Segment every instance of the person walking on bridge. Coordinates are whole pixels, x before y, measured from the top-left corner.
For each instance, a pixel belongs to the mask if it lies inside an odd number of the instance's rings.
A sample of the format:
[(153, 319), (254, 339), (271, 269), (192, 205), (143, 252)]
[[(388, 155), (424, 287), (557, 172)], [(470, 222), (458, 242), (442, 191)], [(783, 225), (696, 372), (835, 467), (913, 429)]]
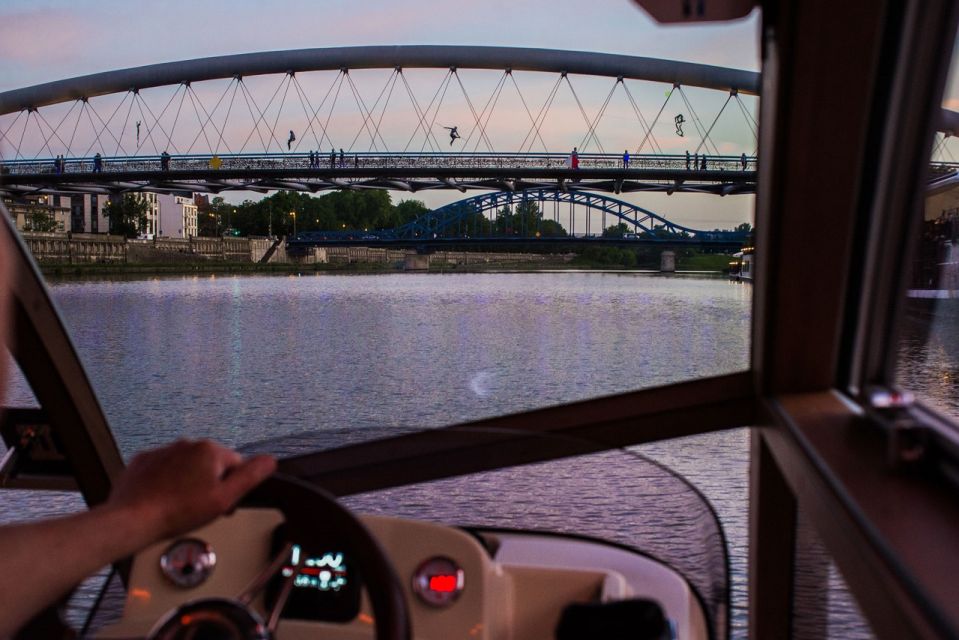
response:
[(628, 152), (628, 148), (627, 150), (624, 150), (623, 159), (623, 168), (625, 169), (629, 169), (630, 156)]
[(570, 158), (570, 167), (573, 169), (579, 169), (579, 163), (578, 152), (575, 146), (571, 153)]
[(742, 171), (746, 171), (747, 169), (747, 157), (745, 153), (742, 153), (741, 158)]
[(686, 169), (688, 172), (690, 169), (691, 157), (687, 149), (685, 153), (685, 157)]
[(330, 169), (334, 169), (335, 167), (336, 155), (335, 149), (331, 148), (331, 150), (329, 158)]
[(102, 172), (102, 158), (101, 153), (97, 152), (94, 157), (93, 162), (93, 172), (98, 173)]

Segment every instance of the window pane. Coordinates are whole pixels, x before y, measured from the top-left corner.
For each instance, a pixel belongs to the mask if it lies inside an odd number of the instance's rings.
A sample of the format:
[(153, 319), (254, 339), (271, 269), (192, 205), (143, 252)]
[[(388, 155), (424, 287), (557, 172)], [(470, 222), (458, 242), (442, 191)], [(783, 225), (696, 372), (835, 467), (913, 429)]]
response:
[[(912, 275), (906, 303), (899, 355), (898, 382), (915, 393), (923, 401), (959, 420), (959, 178), (959, 144), (951, 131), (936, 134), (933, 152), (930, 188), (922, 214), (922, 230), (919, 249), (911, 271)], [(943, 104), (944, 109), (959, 110), (959, 78), (954, 54)]]

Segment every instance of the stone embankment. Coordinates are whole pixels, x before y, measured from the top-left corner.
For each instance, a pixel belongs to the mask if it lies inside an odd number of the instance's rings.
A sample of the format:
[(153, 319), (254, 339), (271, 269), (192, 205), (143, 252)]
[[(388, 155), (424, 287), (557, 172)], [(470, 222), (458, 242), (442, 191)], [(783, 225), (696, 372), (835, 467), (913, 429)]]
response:
[[(192, 264), (208, 262), (258, 263), (275, 243), (271, 238), (160, 238), (149, 240), (129, 239), (119, 236), (95, 234), (24, 233), (22, 237), (37, 262), (42, 265), (129, 264)], [(279, 248), (270, 257), (272, 262), (287, 261), (281, 242)]]
[(105, 265), (208, 266), (213, 267), (218, 264), (319, 265), (342, 266), (367, 264), (411, 270), (520, 265), (561, 265), (570, 261), (574, 254), (492, 253), (457, 251), (440, 251), (429, 254), (419, 254), (413, 250), (358, 247), (316, 247), (301, 255), (288, 256), (284, 240), (260, 237), (246, 238), (160, 238), (145, 240), (98, 234), (27, 233), (21, 235), (35, 259), (41, 266), (90, 265)]

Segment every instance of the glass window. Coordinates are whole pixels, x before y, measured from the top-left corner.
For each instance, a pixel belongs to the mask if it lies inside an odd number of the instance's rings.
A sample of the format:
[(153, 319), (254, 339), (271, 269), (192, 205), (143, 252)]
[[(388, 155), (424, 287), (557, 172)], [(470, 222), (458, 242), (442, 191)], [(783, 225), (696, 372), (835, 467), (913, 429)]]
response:
[[(959, 146), (953, 131), (936, 133), (931, 161), (930, 184), (922, 214), (922, 229), (919, 248), (912, 266), (899, 349), (898, 383), (916, 394), (918, 398), (955, 419), (959, 419), (959, 178)], [(959, 78), (954, 54), (944, 95), (943, 108), (953, 112), (959, 110)]]

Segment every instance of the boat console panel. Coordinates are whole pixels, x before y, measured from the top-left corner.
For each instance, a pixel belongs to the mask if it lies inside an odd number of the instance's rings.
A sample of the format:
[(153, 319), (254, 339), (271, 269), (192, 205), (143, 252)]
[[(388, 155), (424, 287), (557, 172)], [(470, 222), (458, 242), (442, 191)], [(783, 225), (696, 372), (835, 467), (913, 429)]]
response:
[[(658, 604), (666, 623), (664, 638), (708, 638), (706, 617), (690, 587), (678, 573), (654, 560), (619, 547), (562, 536), (508, 531), (468, 531), (433, 523), (379, 516), (360, 516), (362, 521), (384, 548), (402, 582), (411, 617), (413, 638), (554, 639), (563, 613), (572, 603), (596, 604), (643, 600)], [(156, 544), (136, 555), (129, 583), (123, 619), (97, 636), (104, 639), (146, 635), (165, 615), (181, 604), (203, 598), (236, 598), (265, 568), (282, 545), (281, 514), (273, 509), (241, 509), (181, 538)], [(281, 640), (308, 638), (373, 638), (372, 608), (359, 576), (352, 570), (349, 556), (336, 548), (313, 544), (325, 550), (307, 555), (295, 546), (278, 575), (291, 576), (293, 562), (299, 568), (275, 636)], [(170, 566), (180, 567), (180, 574), (197, 575), (204, 566), (205, 575), (193, 585), (179, 586), (166, 574)], [(273, 585), (253, 605), (264, 612), (279, 586)], [(183, 543), (195, 546), (192, 552), (180, 550)]]

